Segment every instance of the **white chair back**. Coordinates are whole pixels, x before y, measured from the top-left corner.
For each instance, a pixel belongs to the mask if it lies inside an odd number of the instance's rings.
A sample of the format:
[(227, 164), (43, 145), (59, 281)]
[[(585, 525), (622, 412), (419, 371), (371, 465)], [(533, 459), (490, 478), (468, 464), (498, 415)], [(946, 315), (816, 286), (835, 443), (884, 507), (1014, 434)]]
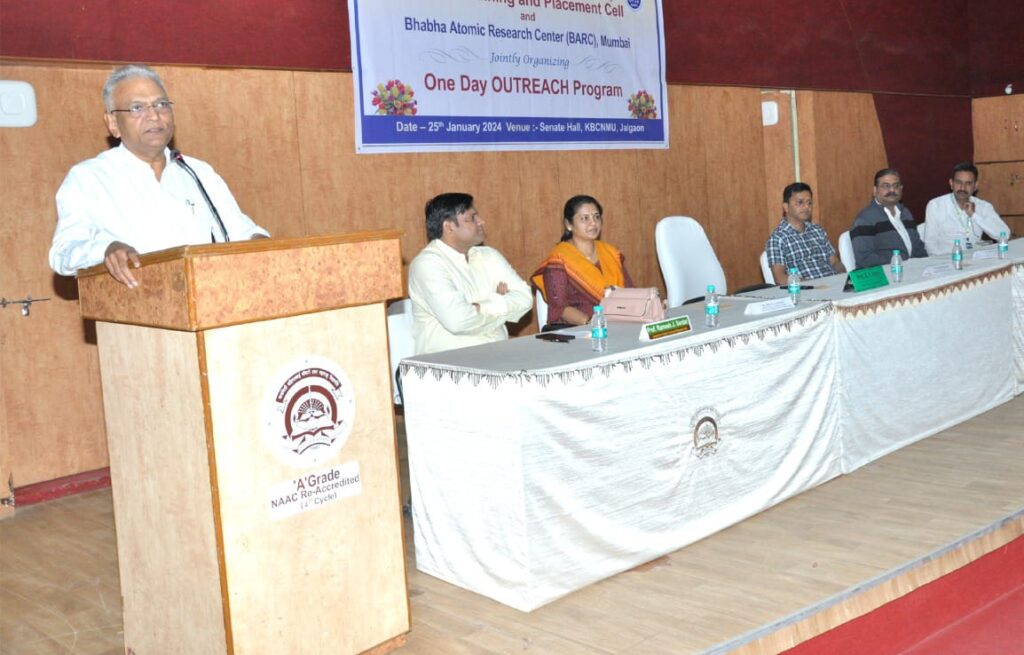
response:
[(760, 258), (760, 265), (763, 277), (765, 283), (770, 284), (774, 284), (775, 282), (773, 273), (769, 264), (766, 251), (762, 251)]
[(713, 284), (720, 295), (727, 293), (725, 274), (703, 229), (697, 221), (690, 217), (674, 216), (664, 218), (658, 222), (655, 233), (656, 249), (659, 263), (666, 286), (668, 307), (680, 306), (685, 300), (705, 294), (707, 285)]
[(538, 290), (535, 291), (535, 303), (538, 326), (538, 330), (542, 330), (547, 322), (547, 318), (548, 308), (542, 293)]
[(393, 392), (393, 401), (397, 406), (402, 404), (401, 392), (396, 379), (396, 375), (400, 361), (404, 358), (414, 354), (415, 344), (413, 333), (413, 325), (412, 304), (410, 299), (406, 298), (391, 304), (387, 309), (386, 317), (389, 342), (389, 353), (391, 365), (391, 380)]
[(926, 223), (922, 222), (916, 226), (918, 234), (922, 242), (924, 242), (926, 235)]
[(849, 231), (845, 231), (839, 236), (838, 243), (839, 256), (842, 263), (848, 272), (856, 269), (856, 262)]

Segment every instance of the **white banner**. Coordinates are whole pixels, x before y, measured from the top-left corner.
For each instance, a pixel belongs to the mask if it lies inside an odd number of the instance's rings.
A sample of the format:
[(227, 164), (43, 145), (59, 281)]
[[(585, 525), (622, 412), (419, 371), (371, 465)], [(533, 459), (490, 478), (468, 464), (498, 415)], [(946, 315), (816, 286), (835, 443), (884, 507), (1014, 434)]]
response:
[(668, 146), (663, 20), (660, 0), (421, 0), (401, 2), (349, 0), (356, 125), (357, 153), (486, 150), (664, 148)]

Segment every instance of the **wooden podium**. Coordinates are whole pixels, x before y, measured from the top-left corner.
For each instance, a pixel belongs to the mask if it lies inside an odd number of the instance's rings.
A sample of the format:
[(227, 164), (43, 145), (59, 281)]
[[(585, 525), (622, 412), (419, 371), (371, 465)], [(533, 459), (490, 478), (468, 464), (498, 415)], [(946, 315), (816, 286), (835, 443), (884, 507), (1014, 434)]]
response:
[(83, 317), (96, 320), (123, 600), (125, 651), (140, 655), (180, 653), (246, 655), (383, 653), (403, 644), (410, 626), (384, 301), (403, 295), (398, 232), (388, 231), (336, 236), (189, 246), (143, 256), (136, 289), (127, 289), (98, 266), (78, 274)]

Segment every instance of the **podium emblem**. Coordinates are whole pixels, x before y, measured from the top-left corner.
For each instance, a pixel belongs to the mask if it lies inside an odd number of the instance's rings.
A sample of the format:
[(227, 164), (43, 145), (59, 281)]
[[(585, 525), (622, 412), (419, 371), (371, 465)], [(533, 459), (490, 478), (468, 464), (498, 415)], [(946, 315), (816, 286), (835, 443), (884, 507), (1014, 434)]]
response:
[(350, 435), (354, 421), (355, 407), (352, 385), (343, 368), (332, 360), (322, 357), (303, 357), (293, 361), (280, 369), (268, 385), (264, 414), (264, 435), (266, 442), (279, 459), (292, 466), (306, 468), (328, 460), (341, 450)]

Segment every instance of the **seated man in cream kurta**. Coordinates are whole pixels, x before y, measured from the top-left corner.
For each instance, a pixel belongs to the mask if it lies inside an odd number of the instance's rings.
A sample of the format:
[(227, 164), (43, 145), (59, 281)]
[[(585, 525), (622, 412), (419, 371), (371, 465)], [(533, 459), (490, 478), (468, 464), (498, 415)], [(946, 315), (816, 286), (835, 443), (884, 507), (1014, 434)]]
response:
[(413, 309), (415, 349), (417, 355), (508, 339), (505, 322), (517, 321), (532, 308), (532, 299), (529, 287), (496, 249), (481, 245), (485, 236), (483, 219), (479, 216), (470, 194), (446, 193), (433, 198), (426, 204), (426, 224), (429, 243), (410, 263), (408, 286)]

